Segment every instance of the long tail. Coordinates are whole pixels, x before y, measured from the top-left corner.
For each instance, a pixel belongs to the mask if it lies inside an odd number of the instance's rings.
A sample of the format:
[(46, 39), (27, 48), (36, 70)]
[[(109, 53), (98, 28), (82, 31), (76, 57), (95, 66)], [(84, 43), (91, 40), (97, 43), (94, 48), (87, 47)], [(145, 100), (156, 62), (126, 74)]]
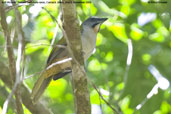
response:
[(49, 84), (53, 77), (54, 80), (56, 80), (63, 77), (72, 71), (70, 71), (66, 72), (62, 73), (62, 72), (55, 75), (51, 76), (47, 78), (43, 78), (45, 77), (43, 72), (35, 84), (32, 90), (31, 97), (33, 104), (35, 104), (39, 99), (44, 92), (46, 88), (47, 88)]
[(32, 101), (34, 104), (38, 101), (40, 97), (48, 86), (50, 82), (52, 79), (52, 77), (49, 77), (45, 79), (43, 75), (41, 75), (35, 84), (35, 85), (32, 90), (31, 97)]

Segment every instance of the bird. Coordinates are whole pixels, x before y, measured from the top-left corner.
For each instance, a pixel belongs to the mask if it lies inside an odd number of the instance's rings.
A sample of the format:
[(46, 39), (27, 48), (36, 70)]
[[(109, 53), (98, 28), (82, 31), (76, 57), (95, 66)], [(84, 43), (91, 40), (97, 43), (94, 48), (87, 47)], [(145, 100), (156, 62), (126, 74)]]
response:
[[(92, 54), (96, 46), (97, 33), (99, 32), (101, 24), (105, 22), (108, 18), (101, 18), (93, 16), (91, 17), (90, 17), (83, 22), (80, 27), (81, 29), (81, 39), (83, 55), (84, 61), (86, 61)], [(33, 104), (36, 104), (39, 99), (45, 90), (48, 86), (52, 79), (55, 80), (59, 79), (72, 72), (71, 67), (71, 61), (68, 61), (57, 65), (56, 69), (55, 70), (55, 74), (52, 74), (50, 75), (46, 72), (41, 73), (40, 76), (34, 86), (32, 90), (31, 97)], [(58, 62), (71, 58), (67, 49), (65, 48), (60, 47), (62, 48), (56, 46), (56, 47), (53, 48), (47, 60), (46, 68), (48, 69), (54, 62)], [(57, 45), (67, 46), (66, 40), (63, 36), (58, 42)]]

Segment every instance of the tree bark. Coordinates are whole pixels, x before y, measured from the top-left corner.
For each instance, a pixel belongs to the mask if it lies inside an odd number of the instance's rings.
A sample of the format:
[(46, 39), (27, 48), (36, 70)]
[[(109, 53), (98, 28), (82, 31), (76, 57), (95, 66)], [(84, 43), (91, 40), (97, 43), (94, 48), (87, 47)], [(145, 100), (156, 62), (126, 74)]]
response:
[[(35, 105), (33, 105), (32, 100), (30, 98), (30, 92), (29, 88), (28, 88), (23, 84), (21, 84), (20, 88), (21, 96), (23, 104), (27, 107), (32, 114), (52, 114), (52, 113), (48, 108), (43, 105), (44, 104), (39, 102)], [(10, 78), (8, 78), (10, 75), (9, 70), (0, 60), (0, 67), (1, 71), (0, 74), (0, 78), (5, 84), (8, 88), (12, 89), (12, 82)]]
[(75, 99), (75, 108), (76, 114), (90, 114), (91, 112), (91, 107), (89, 93), (87, 86), (87, 77), (84, 68), (84, 62), (82, 53), (82, 49), (81, 36), (79, 24), (77, 18), (76, 11), (76, 7), (72, 0), (63, 0), (62, 3), (63, 27), (63, 34), (66, 39), (67, 43), (68, 49), (72, 58), (72, 79), (73, 91)]
[[(5, 85), (9, 87), (9, 88), (14, 90), (16, 105), (17, 113), (19, 114), (23, 114), (22, 104), (20, 100), (20, 93), (18, 92), (21, 92), (21, 98), (23, 102), (24, 105), (34, 114), (51, 114), (51, 112), (40, 103), (36, 104), (38, 105), (33, 105), (31, 100), (30, 97), (30, 93), (28, 89), (28, 88), (25, 87), (24, 84), (21, 84), (20, 89), (20, 91), (17, 86), (14, 88), (16, 83), (18, 86), (18, 84), (20, 80), (20, 71), (19, 69), (17, 74), (16, 70), (16, 66), (14, 54), (12, 45), (11, 43), (10, 34), (7, 22), (6, 21), (6, 17), (4, 8), (2, 2), (2, 0), (0, 0), (0, 9), (1, 23), (4, 34), (4, 35), (6, 42), (7, 51), (8, 55), (9, 69), (4, 66), (0, 61), (0, 67), (1, 71), (0, 73), (0, 77), (5, 84)], [(22, 35), (23, 35), (22, 31), (21, 20), (18, 18), (21, 18), (21, 16), (17, 15), (18, 25), (19, 24), (20, 24), (18, 28), (20, 33), (19, 33), (21, 41), (22, 40), (24, 40), (24, 38), (21, 39)], [(18, 64), (18, 68), (20, 68), (20, 64), (21, 60), (19, 60)], [(21, 46), (21, 51), (24, 50), (24, 46)], [(21, 53), (18, 57), (20, 56), (20, 58), (22, 54)], [(20, 13), (18, 11), (18, 15)], [(6, 113), (5, 111), (2, 113)], [(11, 77), (11, 78), (8, 77), (12, 76)], [(14, 83), (15, 81), (15, 85)], [(12, 94), (11, 92), (10, 94)]]
[[(6, 21), (6, 16), (4, 8), (1, 0), (0, 1), (0, 11), (1, 19), (1, 23), (5, 38), (6, 42), (7, 52), (8, 56), (9, 68), (11, 79), (13, 83), (14, 87), (14, 91), (15, 97), (17, 113), (19, 114), (23, 114), (23, 110), (22, 105), (20, 98), (20, 96), (19, 92), (17, 88), (18, 88), (19, 76), (16, 75), (16, 66), (15, 59), (14, 55), (13, 48), (11, 41), (10, 35), (9, 28)], [(16, 84), (16, 89), (15, 87)], [(10, 100), (10, 95), (9, 98)], [(15, 81), (15, 85), (14, 83)]]

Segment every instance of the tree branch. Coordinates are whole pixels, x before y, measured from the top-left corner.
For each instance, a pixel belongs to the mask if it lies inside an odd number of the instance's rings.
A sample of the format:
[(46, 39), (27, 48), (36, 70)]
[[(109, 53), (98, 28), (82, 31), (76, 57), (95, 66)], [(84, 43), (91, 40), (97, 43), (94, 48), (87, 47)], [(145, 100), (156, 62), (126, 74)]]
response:
[(110, 107), (113, 111), (114, 112), (117, 114), (121, 114), (116, 110), (118, 109), (116, 109), (106, 100), (105, 99), (101, 93), (96, 86), (91, 80), (88, 80), (93, 88), (96, 90), (102, 100)]
[[(15, 80), (16, 76), (16, 67), (13, 49), (11, 42), (9, 29), (6, 21), (6, 17), (4, 8), (1, 0), (0, 1), (0, 8), (1, 14), (0, 12), (1, 16), (1, 23), (5, 38), (6, 42), (6, 45), (8, 45), (12, 47), (7, 47), (7, 51), (8, 57), (9, 66), (10, 74), (12, 82), (13, 83), (15, 82), (14, 86), (11, 93), (9, 95), (5, 102), (4, 102), (2, 114), (6, 114), (7, 110), (8, 104), (14, 92), (15, 92), (16, 102), (17, 104), (18, 102), (16, 101), (20, 100), (17, 98), (19, 98), (18, 94), (15, 91), (17, 87), (18, 81), (16, 78)], [(23, 113), (18, 113), (21, 111), (17, 110), (18, 114), (22, 114)], [(18, 106), (17, 109), (19, 109)], [(20, 106), (22, 106), (21, 104)]]
[[(3, 85), (0, 84), (0, 93), (1, 99), (6, 99), (6, 95), (7, 96), (10, 94), (8, 90), (7, 92), (7, 88)], [(9, 102), (9, 106), (11, 107), (12, 110), (13, 108), (13, 112), (16, 108), (15, 101), (12, 97), (10, 104)], [(1, 77), (1, 73), (0, 75)]]
[[(87, 88), (87, 79), (86, 74), (84, 70), (84, 62), (82, 54), (82, 47), (80, 30), (76, 14), (76, 7), (74, 3), (73, 5), (73, 0), (63, 0), (62, 6), (63, 22), (63, 34), (66, 39), (68, 48), (69, 51), (73, 61), (72, 62), (72, 80), (73, 90), (75, 98), (75, 108), (76, 114), (90, 114), (91, 112), (91, 107), (90, 103), (89, 92)], [(68, 5), (67, 2), (70, 2)]]
[[(52, 113), (48, 108), (43, 105), (44, 104), (39, 102), (35, 105), (32, 104), (32, 100), (30, 98), (30, 90), (23, 84), (22, 83), (20, 87), (21, 95), (21, 96), (23, 103), (29, 110), (32, 114), (52, 114)], [(11, 89), (12, 87), (12, 83), (10, 79), (11, 78), (6, 78), (9, 77), (10, 73), (9, 75), (9, 70), (0, 60), (0, 68), (1, 70), (0, 75), (0, 79), (4, 82), (7, 87)]]
[[(13, 94), (14, 93), (15, 93), (17, 108), (17, 112), (20, 114), (24, 113), (23, 112), (22, 109), (22, 105), (20, 101), (20, 96), (18, 92), (19, 91), (15, 91), (17, 88), (18, 83), (21, 81), (20, 78), (20, 67), (22, 55), (22, 51), (24, 50), (24, 46), (23, 40), (24, 40), (23, 36), (22, 27), (21, 25), (18, 26), (19, 38), (20, 41), (19, 46), (19, 51), (20, 51), (18, 55), (17, 61), (17, 73), (16, 72), (16, 67), (13, 50), (13, 47), (11, 43), (10, 34), (8, 26), (6, 20), (5, 11), (3, 7), (2, 0), (0, 0), (0, 7), (1, 23), (4, 34), (6, 41), (7, 51), (8, 55), (9, 67), (9, 72), (8, 70), (5, 66), (5, 65), (0, 64), (1, 70), (3, 72), (0, 72), (0, 77), (5, 84), (10, 88), (12, 89), (12, 91), (9, 95), (5, 103), (4, 102), (5, 109), (3, 106), (3, 113), (5, 114), (7, 109), (8, 103), (11, 98)], [(21, 84), (20, 88), (21, 96), (23, 103), (33, 114), (51, 114), (51, 112), (45, 107), (40, 103), (33, 105), (31, 100), (30, 97), (30, 93), (28, 89), (28, 88), (25, 87), (24, 84)], [(21, 18), (16, 11), (17, 16), (18, 16), (16, 20), (18, 21), (17, 24), (21, 24), (21, 20), (18, 18)], [(11, 78), (7, 78), (10, 76), (11, 76)], [(10, 75), (9, 73), (10, 70)], [(16, 73), (17, 75), (16, 77)], [(15, 81), (15, 85), (14, 83)], [(14, 88), (13, 86), (14, 84)]]
[[(21, 69), (21, 65), (22, 61), (24, 63), (24, 58), (25, 42), (25, 38), (24, 33), (22, 29), (22, 22), (21, 15), (18, 9), (15, 7), (14, 9), (16, 17), (17, 28), (18, 40), (19, 41), (18, 44), (18, 52), (16, 64), (16, 81), (18, 81), (17, 88), (15, 92), (16, 100), (17, 110), (18, 114), (24, 114), (22, 106), (21, 98), (20, 93), (20, 83), (22, 83), (23, 77), (23, 72), (22, 72), (24, 69), (24, 65), (23, 63), (22, 66), (22, 71)], [(17, 4), (13, 4), (14, 7)]]
[(5, 44), (10, 46), (5, 48), (7, 48), (8, 57), (9, 65), (10, 75), (12, 80), (14, 81), (15, 80), (16, 70), (16, 66), (14, 57), (13, 48), (11, 44), (10, 35), (9, 29), (6, 21), (6, 17), (2, 2), (2, 0), (0, 0), (0, 9), (1, 19), (1, 23), (5, 38), (6, 42), (7, 43)]

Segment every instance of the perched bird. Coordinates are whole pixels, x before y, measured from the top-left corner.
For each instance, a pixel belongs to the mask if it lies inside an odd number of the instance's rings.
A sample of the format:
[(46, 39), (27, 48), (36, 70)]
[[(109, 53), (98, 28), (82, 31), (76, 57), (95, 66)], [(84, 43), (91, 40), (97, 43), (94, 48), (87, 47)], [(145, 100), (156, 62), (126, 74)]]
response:
[[(81, 38), (83, 53), (84, 61), (85, 61), (90, 57), (93, 52), (94, 48), (95, 48), (96, 44), (97, 33), (99, 32), (101, 24), (108, 19), (106, 18), (90, 17), (82, 23), (81, 28)], [(55, 74), (51, 75), (49, 75), (48, 70), (46, 73), (46, 71), (42, 73), (41, 74), (39, 78), (35, 84), (32, 90), (31, 97), (33, 103), (36, 103), (47, 87), (52, 79), (56, 80), (72, 72), (71, 69), (71, 61), (67, 61), (67, 62), (60, 63), (58, 64), (56, 69), (55, 70)], [(54, 47), (52, 51), (47, 60), (47, 63), (46, 68), (47, 68), (55, 62), (59, 62), (68, 58), (72, 58), (69, 55), (69, 53), (66, 48), (64, 48)], [(57, 45), (61, 45), (65, 46), (67, 45), (65, 39), (63, 38), (61, 38)]]

